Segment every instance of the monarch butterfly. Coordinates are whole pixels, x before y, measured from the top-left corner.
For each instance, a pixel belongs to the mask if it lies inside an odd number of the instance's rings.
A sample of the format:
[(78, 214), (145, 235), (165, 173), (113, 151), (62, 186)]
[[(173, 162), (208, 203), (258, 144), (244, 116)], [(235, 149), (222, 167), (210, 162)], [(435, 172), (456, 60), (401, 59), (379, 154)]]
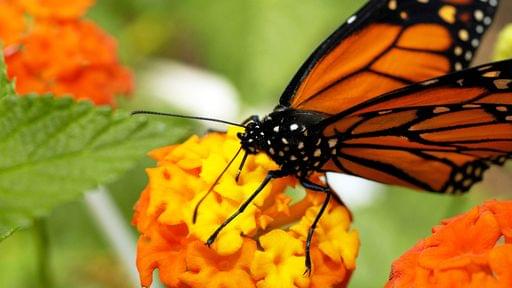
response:
[(318, 47), (302, 66), (285, 89), (276, 108), (261, 120), (255, 115), (241, 124), (213, 119), (137, 110), (133, 114), (158, 114), (222, 122), (244, 127), (245, 131), (238, 134), (242, 146), (228, 166), (242, 150), (246, 152), (240, 170), (248, 154), (265, 152), (280, 166), (279, 170), (269, 172), (261, 184), (233, 215), (220, 225), (207, 241), (210, 246), (221, 230), (247, 207), (258, 194), (272, 179), (290, 175), (296, 176), (305, 188), (326, 193), (324, 202), (309, 230), (306, 245), (306, 268), (308, 273), (311, 268), (309, 249), (314, 230), (333, 193), (328, 184), (320, 186), (309, 179), (313, 172), (341, 172), (388, 184), (441, 193), (456, 194), (468, 191), (471, 186), (482, 179), (483, 172), (492, 164), (503, 164), (512, 154), (512, 59), (467, 69), (484, 33), (491, 24), (498, 4), (498, 0), (370, 0), (364, 7), (351, 17)]

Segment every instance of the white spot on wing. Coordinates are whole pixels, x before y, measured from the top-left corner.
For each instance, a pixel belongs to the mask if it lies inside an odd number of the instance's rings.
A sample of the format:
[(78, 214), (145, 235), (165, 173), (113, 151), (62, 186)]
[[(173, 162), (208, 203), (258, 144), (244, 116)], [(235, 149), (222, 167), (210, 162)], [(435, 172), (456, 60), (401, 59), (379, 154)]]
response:
[(492, 18), (487, 16), (488, 17), (485, 17), (483, 22), (485, 25), (489, 25), (492, 24)]
[(456, 47), (455, 47), (454, 51), (455, 55), (459, 56), (463, 54), (463, 50), (462, 47), (458, 46)]
[(459, 31), (458, 35), (460, 39), (460, 40), (464, 41), (468, 41), (469, 39), (469, 32), (467, 30), (463, 29), (462, 29), (460, 30)]
[(484, 14), (482, 10), (477, 9), (476, 11), (475, 9), (474, 16), (477, 21), (481, 21), (483, 20), (485, 15)]
[(395, 0), (390, 0), (388, 3), (388, 8), (391, 10), (396, 10), (397, 8), (397, 1)]
[(428, 86), (436, 83), (440, 81), (437, 79), (433, 79), (431, 80), (425, 81), (421, 83), (421, 85), (426, 86)]
[(492, 65), (488, 65), (483, 67), (478, 68), (478, 71), (483, 71), (493, 68), (493, 66)]
[(481, 106), (482, 105), (474, 104), (465, 104), (467, 105), (463, 105), (463, 108), (467, 109), (474, 108), (480, 108)]
[(467, 51), (465, 54), (465, 60), (469, 61), (470, 60), (472, 59), (473, 55), (471, 51)]
[(450, 108), (446, 107), (437, 107), (432, 111), (436, 114), (440, 113), (449, 112), (450, 110)]

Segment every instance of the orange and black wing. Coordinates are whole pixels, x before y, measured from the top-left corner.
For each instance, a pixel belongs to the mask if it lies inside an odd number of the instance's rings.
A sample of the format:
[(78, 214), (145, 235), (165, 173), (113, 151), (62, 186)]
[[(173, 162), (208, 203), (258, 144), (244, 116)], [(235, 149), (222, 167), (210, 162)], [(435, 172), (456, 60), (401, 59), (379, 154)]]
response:
[(385, 183), (410, 187), (423, 190), (450, 193), (466, 192), (475, 182), (481, 181), (483, 172), (492, 164), (503, 164), (512, 154), (512, 59), (458, 72), (423, 82), (374, 98), (332, 117), (323, 120), (320, 125), (325, 137), (338, 140), (336, 154), (323, 168), (329, 171), (339, 171)]
[(375, 97), (414, 83), (466, 68), (471, 61), (482, 36), (492, 21), (498, 0), (432, 0), (428, 1), (410, 0), (372, 0), (345, 23), (317, 48), (296, 74), (280, 98), (280, 105), (296, 109), (316, 111), (332, 115)]

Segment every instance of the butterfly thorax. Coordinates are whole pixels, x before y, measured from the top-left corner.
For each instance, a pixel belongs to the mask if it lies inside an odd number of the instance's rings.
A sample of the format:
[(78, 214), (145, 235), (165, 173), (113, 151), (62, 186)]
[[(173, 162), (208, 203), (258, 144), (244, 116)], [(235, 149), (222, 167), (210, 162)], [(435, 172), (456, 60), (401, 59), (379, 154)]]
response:
[(316, 128), (318, 123), (326, 117), (316, 112), (287, 109), (277, 109), (274, 112), (259, 120), (256, 116), (247, 124), (245, 132), (238, 135), (244, 150), (251, 154), (255, 154), (259, 152), (264, 152), (268, 155), (279, 165), (284, 172), (296, 175), (300, 177), (305, 177), (314, 171), (318, 171), (331, 156), (331, 151), (334, 147), (333, 143), (321, 135), (321, 130)]

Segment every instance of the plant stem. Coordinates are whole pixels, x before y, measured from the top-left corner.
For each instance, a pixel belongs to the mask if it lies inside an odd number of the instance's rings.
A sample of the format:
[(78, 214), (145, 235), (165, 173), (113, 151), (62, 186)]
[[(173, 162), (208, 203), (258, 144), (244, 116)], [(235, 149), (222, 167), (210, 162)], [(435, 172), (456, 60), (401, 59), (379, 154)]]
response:
[(44, 288), (48, 288), (52, 287), (52, 283), (50, 274), (49, 255), (49, 240), (47, 226), (47, 222), (45, 218), (37, 218), (34, 223), (34, 240), (36, 248), (37, 274), (38, 272), (39, 287)]
[[(90, 211), (91, 215), (96, 221), (101, 231), (117, 255), (120, 263), (123, 265), (128, 275), (126, 287), (140, 287), (138, 273), (135, 264), (136, 254), (135, 256), (136, 247), (136, 243), (131, 230), (119, 209), (110, 195), (106, 187), (101, 186), (85, 195), (86, 204)], [(151, 287), (160, 287), (155, 283)]]

